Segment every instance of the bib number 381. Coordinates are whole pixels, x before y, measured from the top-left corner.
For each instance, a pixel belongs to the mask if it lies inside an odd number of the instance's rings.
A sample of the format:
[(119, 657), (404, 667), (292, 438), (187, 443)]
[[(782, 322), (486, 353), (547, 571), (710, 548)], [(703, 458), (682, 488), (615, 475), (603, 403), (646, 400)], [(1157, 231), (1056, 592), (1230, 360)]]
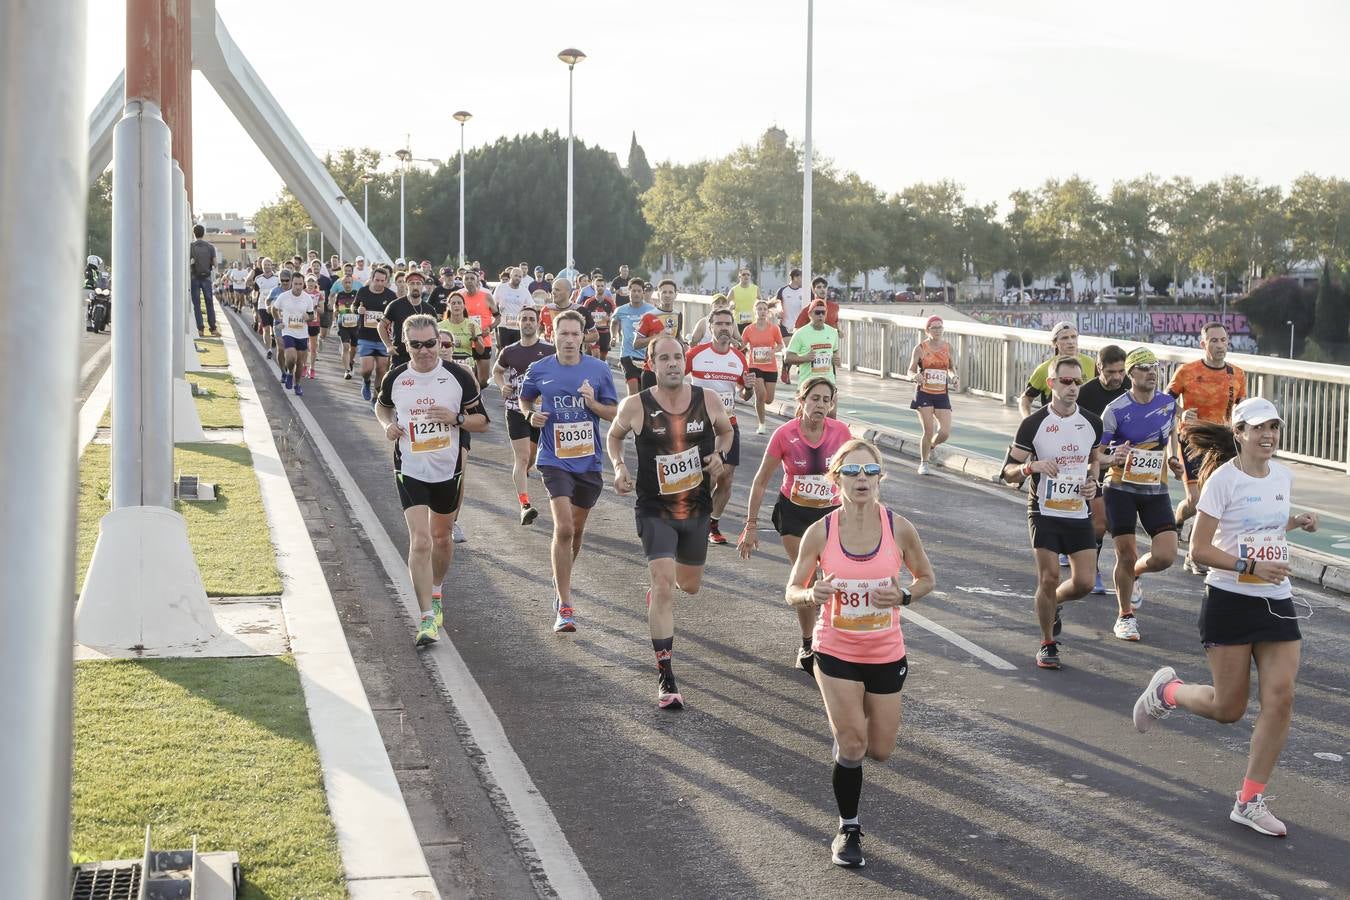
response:
[(876, 589), (889, 584), (892, 579), (838, 579), (837, 583), (843, 586), (834, 593), (832, 623), (834, 628), (845, 631), (864, 632), (884, 630), (893, 625), (893, 612), (891, 608), (879, 609), (872, 605), (872, 592)]

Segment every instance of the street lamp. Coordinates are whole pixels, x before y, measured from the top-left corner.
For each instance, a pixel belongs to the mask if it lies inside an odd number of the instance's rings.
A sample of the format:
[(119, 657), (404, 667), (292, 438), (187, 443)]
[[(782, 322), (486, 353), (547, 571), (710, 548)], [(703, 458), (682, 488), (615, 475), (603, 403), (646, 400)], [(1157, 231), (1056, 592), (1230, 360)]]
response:
[(306, 258), (311, 250), (311, 233), (313, 229), (313, 224), (308, 224), (304, 226), (306, 241)]
[(569, 277), (575, 278), (573, 254), (573, 74), (575, 65), (587, 57), (583, 52), (574, 48), (568, 48), (558, 53), (558, 58), (568, 66), (569, 76), (568, 95), (569, 99), (568, 114), (566, 227), (566, 267), (569, 272)]
[(465, 123), (472, 118), (471, 113), (461, 110), (453, 114), (453, 118), (461, 124), (461, 143), (459, 189), (458, 265), (462, 266), (466, 264), (465, 241)]
[(344, 246), (344, 228), (342, 218), (342, 207), (347, 198), (341, 194), (336, 197), (339, 210), (338, 216), (339, 226), (339, 264), (345, 261)]
[(405, 147), (395, 151), (395, 155), (399, 160), (401, 165), (400, 172), (400, 234), (399, 257), (406, 259), (405, 244), (405, 181), (406, 173), (411, 162), (425, 162), (440, 167), (442, 164), (441, 160), (434, 158), (417, 158), (412, 156), (409, 148)]
[(1289, 329), (1289, 357), (1292, 361), (1294, 357), (1294, 351), (1295, 337), (1294, 322), (1291, 320), (1287, 320), (1286, 324)]
[(368, 228), (368, 191), (369, 183), (375, 178), (371, 173), (365, 172), (359, 177), (363, 184), (363, 193), (364, 197), (363, 204), (363, 219), (364, 223)]
[(813, 43), (813, 0), (807, 0), (806, 92), (805, 101), (804, 164), (802, 240), (802, 263), (803, 283), (808, 297), (811, 293), (812, 265), (812, 176), (813, 172), (812, 155), (812, 113)]

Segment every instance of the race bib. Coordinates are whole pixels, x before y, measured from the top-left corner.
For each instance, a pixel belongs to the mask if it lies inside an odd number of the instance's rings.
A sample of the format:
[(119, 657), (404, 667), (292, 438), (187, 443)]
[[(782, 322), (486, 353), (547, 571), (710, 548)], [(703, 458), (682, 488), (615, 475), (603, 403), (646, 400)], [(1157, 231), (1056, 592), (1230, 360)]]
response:
[(384, 316), (382, 312), (374, 311), (367, 311), (364, 315), (364, 325), (368, 328), (376, 328), (381, 321), (383, 320)]
[(664, 315), (660, 317), (662, 322), (664, 332), (671, 334), (677, 334), (678, 315)]
[(734, 389), (729, 391), (719, 391), (718, 393), (722, 404), (729, 414), (734, 414), (736, 402), (735, 393)]
[(1124, 464), (1122, 479), (1124, 483), (1140, 485), (1160, 485), (1164, 466), (1164, 450), (1145, 450), (1131, 448)]
[(597, 329), (607, 329), (609, 322), (609, 313), (603, 310), (595, 310), (592, 314), (594, 324)]
[(922, 373), (923, 379), (923, 387), (928, 390), (940, 392), (945, 390), (947, 385), (948, 373), (947, 369), (924, 369)]
[(554, 453), (560, 459), (574, 459), (595, 455), (594, 423), (591, 419), (572, 422), (553, 422)]
[(1062, 469), (1057, 477), (1043, 476), (1045, 491), (1043, 504), (1044, 511), (1075, 515), (1083, 512), (1086, 508), (1082, 493), (1082, 487), (1087, 475), (1086, 467)]
[(409, 432), (412, 450), (415, 454), (442, 450), (448, 447), (450, 443), (452, 426), (446, 423), (434, 421), (419, 417), (414, 419), (409, 426)]
[(845, 631), (862, 632), (885, 630), (892, 626), (894, 618), (891, 609), (878, 609), (871, 604), (871, 591), (889, 584), (891, 579), (836, 579), (843, 587), (835, 591), (833, 602), (834, 606), (832, 624), (834, 628)]
[[(1241, 560), (1253, 559), (1259, 562), (1268, 562), (1289, 563), (1289, 551), (1286, 535), (1282, 530), (1243, 534), (1239, 540), (1238, 555)], [(1237, 582), (1245, 584), (1270, 584), (1254, 575), (1238, 574)]]
[(790, 501), (801, 506), (820, 508), (824, 508), (832, 506), (834, 502), (835, 490), (834, 484), (824, 475), (799, 475), (794, 475), (790, 489)]
[(474, 323), (478, 332), (483, 331), (483, 321), (481, 315), (468, 315), (468, 320)]
[(515, 330), (519, 329), (519, 315), (513, 315), (511, 316), (504, 316), (502, 320), (501, 326), (510, 329)]
[(354, 313), (345, 313), (340, 316), (339, 323), (340, 327), (351, 328), (357, 327), (359, 320), (359, 316)]
[(772, 363), (774, 356), (772, 346), (754, 346), (752, 349), (752, 362), (756, 364), (767, 364)]
[(829, 347), (821, 348), (813, 348), (811, 368), (812, 373), (824, 374), (832, 372), (833, 349)]
[(740, 312), (738, 315), (738, 322), (742, 324), (746, 324), (752, 321), (753, 315), (751, 312)]
[(287, 327), (293, 329), (304, 328), (307, 324), (307, 319), (303, 317), (289, 316), (287, 319)]
[(663, 495), (679, 494), (698, 487), (703, 479), (702, 461), (699, 453), (699, 449), (696, 445), (680, 453), (657, 455), (656, 459), (659, 493)]

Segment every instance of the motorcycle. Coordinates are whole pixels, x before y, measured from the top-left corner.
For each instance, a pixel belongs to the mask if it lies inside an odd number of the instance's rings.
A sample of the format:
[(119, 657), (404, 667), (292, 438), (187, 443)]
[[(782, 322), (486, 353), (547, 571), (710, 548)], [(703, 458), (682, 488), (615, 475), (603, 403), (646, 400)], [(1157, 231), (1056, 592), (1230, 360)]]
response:
[(111, 290), (102, 286), (86, 293), (90, 294), (86, 309), (86, 330), (93, 333), (101, 333), (109, 326), (111, 317)]

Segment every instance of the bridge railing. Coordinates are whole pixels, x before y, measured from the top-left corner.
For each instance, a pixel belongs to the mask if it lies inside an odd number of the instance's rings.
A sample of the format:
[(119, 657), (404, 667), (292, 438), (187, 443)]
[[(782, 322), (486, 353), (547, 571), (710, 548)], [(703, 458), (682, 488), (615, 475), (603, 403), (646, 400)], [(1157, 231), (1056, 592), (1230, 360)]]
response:
[[(1279, 455), (1294, 460), (1334, 468), (1350, 474), (1350, 367), (1244, 354), (1230, 353), (1227, 360), (1246, 372), (1248, 396), (1262, 396), (1275, 402), (1286, 422)], [(1051, 354), (1047, 332), (947, 319), (944, 332), (956, 351), (961, 392), (1015, 404), (1032, 369)], [(841, 366), (851, 371), (888, 379), (904, 376), (914, 346), (923, 339), (925, 318), (844, 308), (840, 313)], [(1127, 339), (1081, 335), (1080, 349), (1090, 354), (1113, 342), (1127, 350), (1146, 345), (1163, 364), (1165, 380), (1176, 366), (1202, 357), (1202, 351)], [(710, 297), (680, 293), (676, 301), (690, 328), (710, 307)]]

